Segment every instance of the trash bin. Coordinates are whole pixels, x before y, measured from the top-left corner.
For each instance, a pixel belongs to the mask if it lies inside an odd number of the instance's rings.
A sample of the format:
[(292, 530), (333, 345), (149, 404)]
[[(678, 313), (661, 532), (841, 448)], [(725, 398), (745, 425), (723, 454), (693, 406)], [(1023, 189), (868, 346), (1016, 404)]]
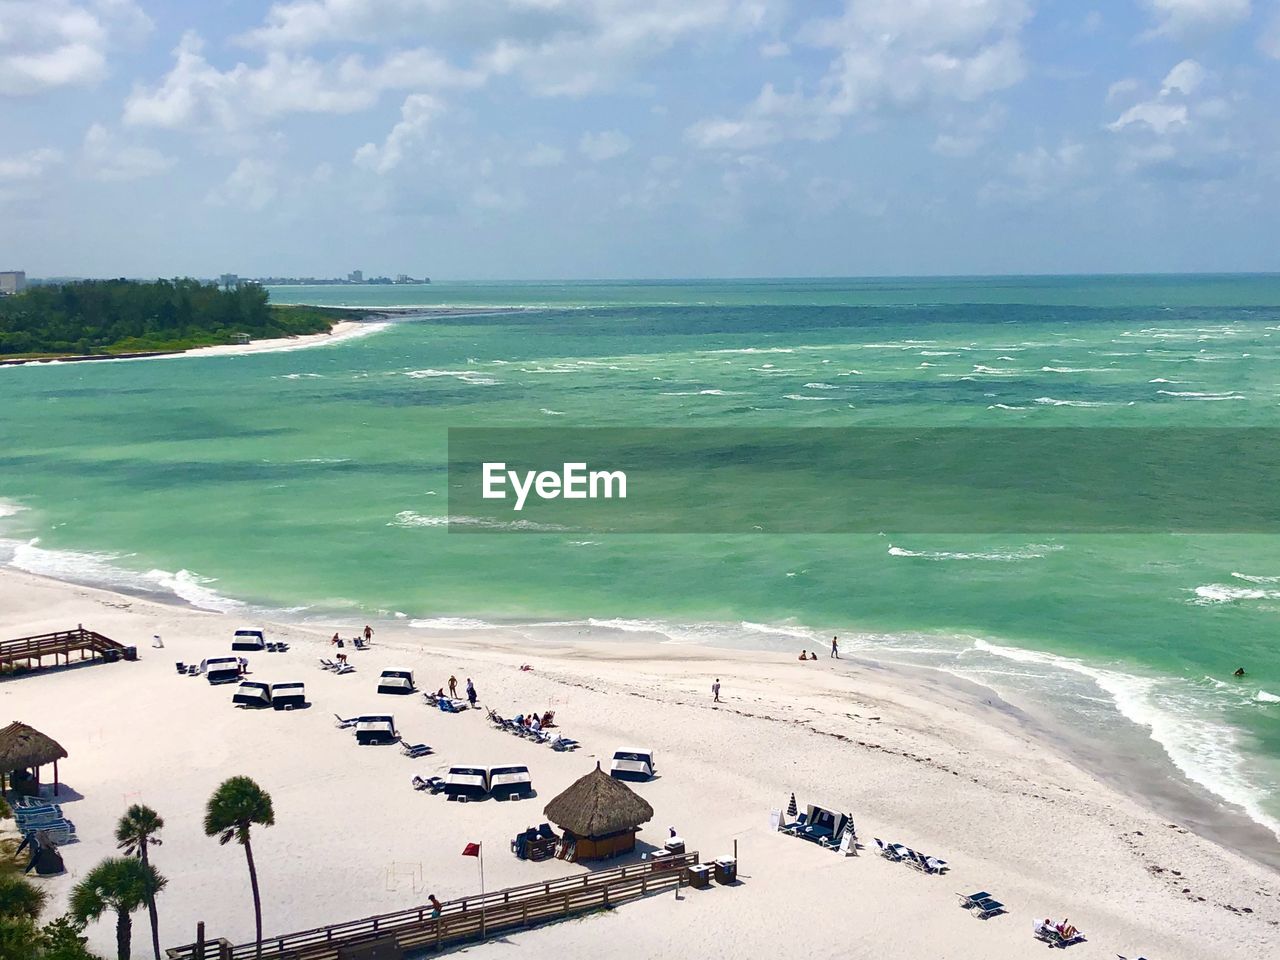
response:
[(722, 859), (717, 859), (714, 863), (715, 878), (717, 883), (722, 884), (729, 884), (736, 881), (736, 874), (737, 870), (736, 859), (732, 858), (726, 858)]
[(126, 646), (123, 652), (123, 659), (130, 662), (137, 661), (138, 658), (136, 646)]
[(682, 855), (687, 851), (683, 839), (676, 837), (672, 837), (665, 843), (664, 848), (666, 852), (677, 855)]
[(703, 864), (697, 864), (688, 867), (688, 880), (690, 887), (698, 889), (705, 889), (709, 887), (712, 869), (711, 865)]

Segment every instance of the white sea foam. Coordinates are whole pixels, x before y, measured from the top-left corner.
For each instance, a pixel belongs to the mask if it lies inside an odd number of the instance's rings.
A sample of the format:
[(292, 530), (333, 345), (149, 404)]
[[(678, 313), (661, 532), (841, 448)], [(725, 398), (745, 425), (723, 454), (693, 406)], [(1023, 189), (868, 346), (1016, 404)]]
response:
[(996, 409), (1014, 411), (1024, 411), (1032, 408), (1024, 406), (1012, 405), (1001, 403), (988, 405), (987, 409)]
[(9, 565), (27, 572), (60, 580), (135, 592), (170, 594), (200, 608), (224, 612), (243, 608), (243, 603), (220, 594), (209, 585), (217, 581), (184, 569), (176, 572), (154, 569), (143, 572), (132, 570), (122, 562), (133, 558), (134, 554), (121, 554), (48, 549), (40, 546), (38, 538), (26, 542), (0, 541), (9, 557)]
[(1280, 697), (1272, 694), (1264, 690), (1259, 690), (1255, 695), (1254, 699), (1259, 702), (1266, 703), (1280, 703)]
[(1037, 404), (1053, 406), (1084, 407), (1098, 407), (1112, 405), (1106, 402), (1094, 401), (1064, 400), (1048, 397), (1041, 397), (1034, 400)]
[(839, 386), (821, 382), (812, 382), (804, 384), (804, 389), (819, 390), (837, 390), (841, 389)]
[(722, 349), (701, 352), (714, 355), (727, 354), (791, 354), (796, 352), (794, 348), (772, 347), (750, 347), (746, 348)]
[(1225, 584), (1207, 584), (1195, 587), (1192, 603), (1201, 606), (1235, 603), (1239, 601), (1280, 599), (1280, 590), (1270, 590), (1257, 587), (1237, 587)]
[(1280, 583), (1280, 576), (1253, 575), (1249, 575), (1237, 572), (1231, 572), (1232, 577), (1246, 582), (1258, 584), (1273, 584)]
[(1077, 368), (1062, 366), (1043, 366), (1039, 369), (1043, 372), (1066, 373), (1107, 373), (1116, 372), (1114, 368)]
[(540, 413), (549, 416), (562, 416), (565, 414), (562, 412), (547, 408), (540, 408)]
[(1234, 391), (1222, 393), (1187, 391), (1172, 391), (1161, 389), (1156, 393), (1163, 395), (1185, 399), (1207, 401), (1242, 400), (1248, 399), (1244, 395)]
[(938, 561), (950, 560), (1011, 562), (1041, 558), (1064, 548), (1059, 544), (1031, 544), (1024, 547), (1009, 551), (976, 552), (916, 551), (890, 545), (887, 552), (890, 556)]
[(494, 629), (493, 625), (479, 619), (456, 617), (437, 617), (433, 618), (413, 619), (409, 621), (409, 626), (414, 628), (423, 629), (450, 630), (475, 630)]
[(467, 516), (423, 515), (411, 510), (406, 510), (398, 513), (386, 526), (405, 528), (444, 528), (462, 526), (498, 530), (543, 531), (548, 532), (565, 531), (570, 529), (559, 525), (539, 523), (527, 520), (502, 521), (493, 519)]
[(785, 394), (784, 399), (796, 401), (835, 401), (841, 399), (837, 397), (825, 396), (816, 396), (796, 394)]
[(479, 371), (469, 370), (442, 370), (429, 368), (421, 370), (407, 371), (404, 375), (414, 379), (455, 378), (467, 384), (487, 386), (500, 384), (502, 382), (488, 374)]
[(25, 509), (21, 504), (0, 500), (0, 519), (15, 516)]
[(1188, 381), (1174, 380), (1158, 377), (1148, 381), (1149, 383), (1158, 384), (1180, 384), (1185, 383)]
[(1011, 375), (1020, 373), (1020, 370), (1009, 368), (996, 368), (978, 364), (973, 367), (974, 372), (983, 374), (994, 375)]
[(1280, 824), (1262, 808), (1267, 793), (1250, 779), (1247, 764), (1234, 729), (1220, 720), (1212, 703), (1205, 701), (1192, 685), (1175, 679), (1162, 680), (1091, 666), (1075, 658), (999, 645), (980, 639), (974, 641), (974, 651), (1019, 663), (1065, 671), (1086, 677), (1110, 698), (1116, 709), (1128, 720), (1144, 728), (1185, 776), (1246, 811), (1250, 817), (1280, 836)]

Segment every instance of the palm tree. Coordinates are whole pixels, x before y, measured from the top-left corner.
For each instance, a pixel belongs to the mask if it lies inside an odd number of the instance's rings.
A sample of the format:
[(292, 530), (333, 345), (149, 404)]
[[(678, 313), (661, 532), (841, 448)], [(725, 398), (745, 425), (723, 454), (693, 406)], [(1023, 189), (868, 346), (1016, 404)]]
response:
[(0, 873), (0, 918), (25, 918), (33, 921), (38, 919), (46, 903), (46, 894), (44, 890), (36, 886), (24, 877), (15, 872), (11, 873)]
[(117, 960), (130, 960), (132, 926), (131, 913), (154, 898), (164, 887), (167, 881), (157, 873), (154, 867), (135, 858), (107, 858), (101, 862), (72, 888), (69, 913), (80, 922), (96, 921), (109, 910), (116, 911)]
[[(118, 822), (115, 833), (118, 849), (129, 856), (135, 856), (145, 864), (149, 864), (148, 849), (151, 845), (158, 846), (163, 843), (156, 835), (164, 826), (164, 820), (152, 809), (142, 804), (133, 804)], [(152, 937), (154, 960), (161, 960), (158, 930), (158, 917), (154, 897), (147, 900)]]
[(271, 797), (249, 777), (235, 776), (223, 782), (208, 801), (204, 823), (205, 834), (211, 837), (218, 836), (220, 844), (224, 845), (234, 839), (244, 847), (249, 871), (255, 913), (257, 956), (261, 958), (262, 940), (261, 902), (255, 865), (250, 840), (250, 828), (253, 823), (266, 827), (274, 825), (274, 812)]

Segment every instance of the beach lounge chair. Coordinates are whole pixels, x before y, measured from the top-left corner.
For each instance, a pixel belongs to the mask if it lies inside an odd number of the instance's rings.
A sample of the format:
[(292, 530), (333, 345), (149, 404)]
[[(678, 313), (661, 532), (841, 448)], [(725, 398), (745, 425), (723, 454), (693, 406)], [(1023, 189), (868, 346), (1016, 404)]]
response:
[(922, 863), (926, 872), (932, 874), (941, 874), (949, 869), (947, 862), (934, 857), (921, 855)]
[(975, 911), (975, 915), (984, 920), (1005, 912), (1005, 906), (986, 891), (980, 891), (972, 894), (958, 894), (963, 908)]
[(441, 777), (434, 777), (424, 778), (420, 776), (414, 776), (411, 782), (415, 790), (429, 792), (433, 794), (441, 792), (444, 788), (445, 782)]
[(807, 813), (801, 813), (795, 821), (789, 824), (785, 824), (780, 827), (781, 832), (794, 836), (799, 834), (805, 828), (807, 817)]
[(335, 670), (338, 665), (333, 661), (326, 658), (318, 658), (323, 670)]
[(358, 718), (342, 718), (335, 713), (334, 715), (337, 727), (340, 729), (347, 729), (355, 726)]
[(559, 735), (552, 739), (551, 744), (552, 749), (558, 752), (564, 752), (576, 749), (580, 746), (578, 741)]
[(192, 664), (187, 666), (187, 672), (188, 676), (199, 676), (201, 671), (199, 664)]
[(442, 712), (451, 713), (461, 713), (468, 707), (464, 701), (455, 701), (448, 698), (440, 698), (438, 701), (438, 707)]
[(185, 663), (181, 662), (175, 662), (176, 673), (185, 675), (186, 671), (186, 667)]
[(356, 668), (352, 665), (343, 663), (336, 666), (335, 674), (340, 675), (344, 675), (355, 671)]
[(1052, 947), (1064, 948), (1077, 943), (1084, 942), (1085, 937), (1077, 928), (1064, 922), (1061, 932), (1055, 926), (1048, 926), (1037, 920), (1033, 925), (1033, 936)]
[(428, 745), (424, 743), (416, 744), (412, 745), (402, 742), (401, 747), (402, 753), (410, 758), (415, 759), (428, 755), (432, 752), (432, 748)]

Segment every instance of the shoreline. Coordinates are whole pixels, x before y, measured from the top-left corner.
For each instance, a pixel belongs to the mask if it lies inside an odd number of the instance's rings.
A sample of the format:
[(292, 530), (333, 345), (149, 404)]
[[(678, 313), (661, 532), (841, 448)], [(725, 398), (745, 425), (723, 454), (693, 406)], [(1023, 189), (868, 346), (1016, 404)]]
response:
[[(249, 773), (275, 795), (278, 826), (261, 834), (267, 933), (281, 933), (416, 905), (431, 891), (445, 898), (474, 892), (474, 865), (455, 854), (460, 837), (499, 848), (486, 865), (493, 889), (582, 869), (564, 863), (530, 864), (506, 855), (506, 840), (538, 815), (545, 801), (619, 743), (642, 738), (658, 751), (661, 778), (638, 789), (658, 811), (642, 836), (660, 843), (669, 822), (709, 859), (742, 842), (744, 885), (672, 908), (664, 897), (597, 918), (512, 935), (536, 957), (578, 957), (578, 940), (598, 941), (602, 922), (630, 937), (640, 955), (659, 955), (671, 936), (716, 942), (746, 937), (745, 951), (842, 957), (828, 930), (779, 930), (775, 920), (819, 901), (841, 910), (859, 934), (883, 945), (905, 921), (917, 926), (924, 940), (897, 943), (878, 956), (923, 960), (943, 940), (965, 946), (948, 957), (1012, 960), (1027, 955), (1031, 917), (1067, 913), (1091, 938), (1080, 956), (1146, 955), (1178, 960), (1260, 957), (1280, 924), (1280, 876), (1150, 811), (1081, 768), (1035, 730), (1019, 710), (944, 679), (861, 661), (797, 663), (787, 654), (599, 639), (604, 631), (549, 631), (539, 642), (512, 627), (493, 627), (478, 644), (474, 634), (378, 623), (372, 651), (350, 653), (358, 672), (344, 679), (314, 668), (336, 624), (259, 623), (257, 611), (229, 616), (0, 568), (0, 638), (83, 624), (139, 649), (140, 662), (50, 671), (0, 682), (10, 715), (47, 732), (68, 749), (62, 772), (81, 842), (65, 849), (70, 875), (42, 880), (57, 913), (75, 875), (114, 850), (110, 827), (126, 803), (143, 799), (166, 817), (162, 947), (190, 941), (195, 920), (209, 920), (209, 934), (244, 943), (253, 925), (244, 905), (243, 862), (204, 838), (197, 815), (210, 786), (229, 774)], [(494, 731), (480, 716), (442, 717), (413, 698), (394, 703), (371, 692), (378, 669), (404, 664), (418, 671), (418, 687), (434, 690), (449, 673), (475, 677), (483, 705), (510, 716), (525, 706), (552, 707), (564, 732), (585, 744), (576, 754), (558, 754)], [(259, 681), (305, 680), (314, 709), (292, 714), (232, 710), (228, 690), (174, 675), (171, 661), (213, 655), (242, 626), (261, 626), (293, 645), (289, 655), (250, 655)], [(445, 805), (408, 788), (411, 773), (432, 774), (462, 762), (529, 762), (540, 798), (530, 804)], [(866, 851), (850, 861), (767, 830), (767, 814), (793, 791), (803, 803), (825, 801), (854, 812)], [(330, 715), (393, 707), (406, 740), (431, 742), (437, 754), (411, 763), (394, 752), (344, 747)], [(907, 843), (950, 861), (952, 877), (929, 879), (874, 856), (874, 836)], [(980, 925), (954, 906), (953, 889), (993, 889), (1013, 915)], [(378, 816), (371, 821), (333, 814), (333, 798), (378, 796)], [(113, 938), (109, 923), (90, 927), (91, 944), (105, 950)], [(338, 895), (324, 863), (341, 863), (350, 881)], [(723, 677), (726, 703), (710, 703), (710, 679)], [(509, 948), (499, 942), (471, 948), (487, 956)], [(164, 635), (164, 651), (150, 648), (152, 633)]]
[[(1280, 838), (1241, 808), (1187, 777), (1140, 725), (1121, 717), (1127, 728), (1105, 748), (1038, 705), (1014, 703), (992, 687), (937, 667), (889, 661), (855, 648), (843, 652), (842, 660), (855, 671), (874, 672), (883, 682), (915, 692), (938, 695), (982, 724), (1001, 727), (1009, 735), (1028, 737), (1071, 763), (1083, 774), (1123, 795), (1155, 816), (1189, 825), (1193, 833), (1280, 875)], [(613, 650), (649, 646), (668, 659), (682, 659), (685, 650), (701, 652), (705, 659), (778, 656), (762, 647), (720, 645), (714, 642), (674, 643), (657, 629), (648, 634), (573, 620), (493, 618), (447, 626), (427, 621), (365, 617), (380, 630), (404, 631), (407, 638), (469, 645), (481, 635), (497, 636), (502, 644), (531, 642), (537, 647), (570, 643)], [(316, 620), (354, 630), (360, 626), (340, 609), (300, 616), (287, 609), (223, 597), (226, 607), (205, 606), (169, 590), (70, 580), (0, 564), (0, 586), (10, 573), (62, 588), (85, 588), (203, 615), (258, 620), (305, 631), (316, 631)]]

